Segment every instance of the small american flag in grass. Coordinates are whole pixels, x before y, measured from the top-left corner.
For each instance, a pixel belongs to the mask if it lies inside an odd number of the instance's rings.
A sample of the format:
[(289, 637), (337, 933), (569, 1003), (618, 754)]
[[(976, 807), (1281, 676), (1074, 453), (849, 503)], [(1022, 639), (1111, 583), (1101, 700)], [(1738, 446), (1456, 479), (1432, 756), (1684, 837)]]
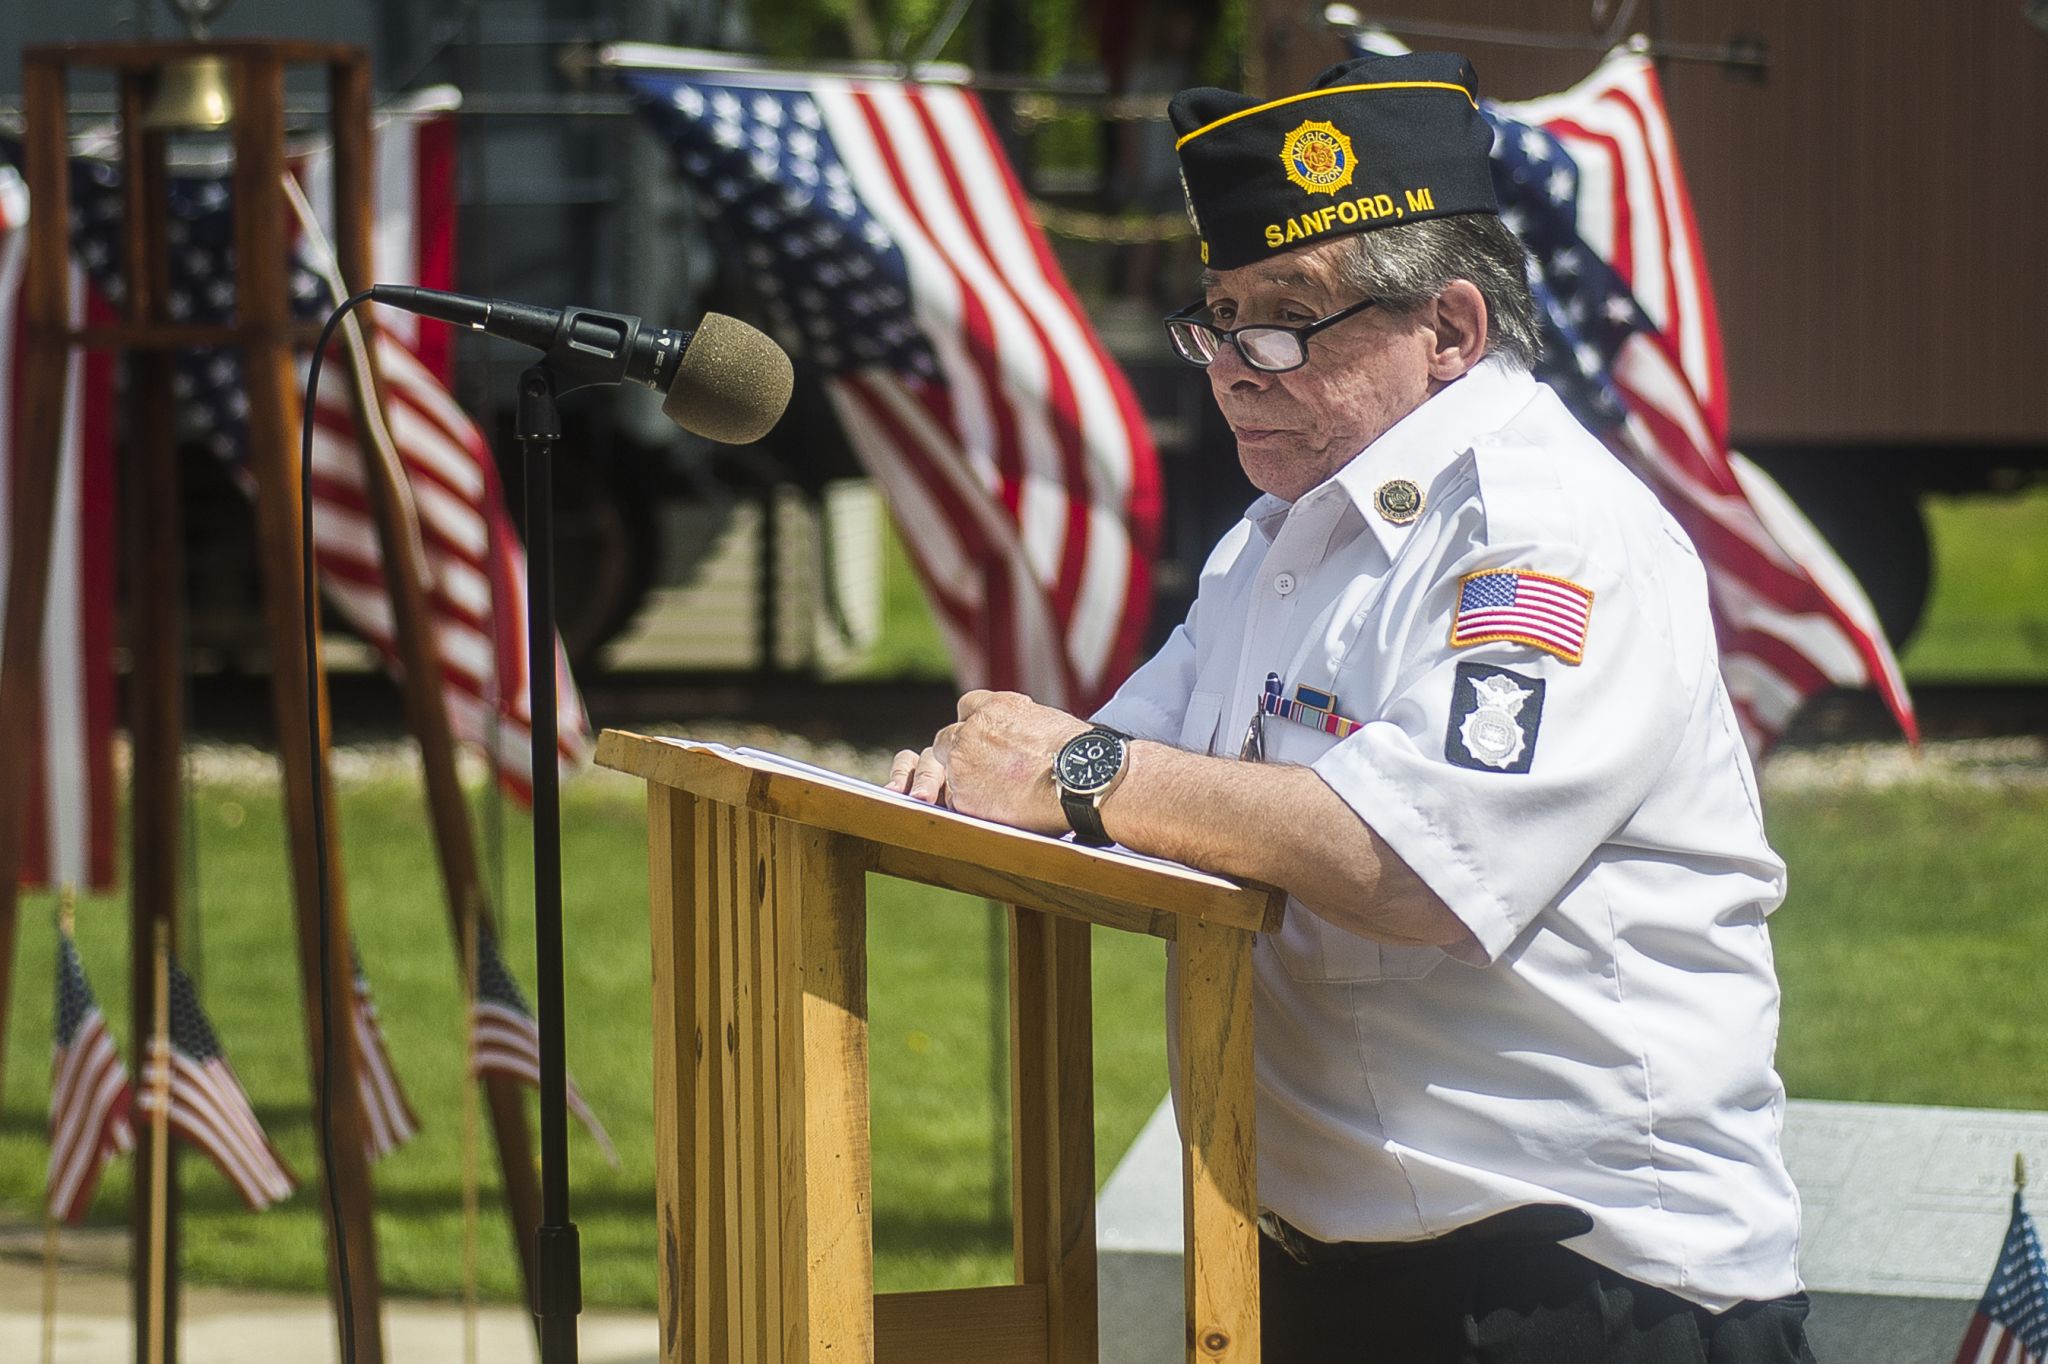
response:
[(358, 1086), (365, 1118), (367, 1151), (373, 1159), (388, 1155), (415, 1135), (420, 1125), (400, 1084), (388, 1049), (358, 950), (353, 950), (353, 1025), (358, 1051)]
[(1492, 570), (1469, 574), (1462, 580), (1449, 643), (1454, 648), (1496, 641), (1520, 643), (1554, 654), (1569, 664), (1577, 664), (1583, 660), (1593, 599), (1592, 591), (1567, 579), (1524, 570)]
[[(475, 1037), (475, 1073), (480, 1075), (497, 1072), (539, 1088), (541, 1082), (539, 1038), (535, 1020), (524, 996), (496, 948), (495, 935), (479, 921), (478, 930), (478, 981), (472, 1009), (472, 1025)], [(566, 1103), (597, 1141), (608, 1164), (617, 1169), (621, 1162), (609, 1135), (572, 1080), (566, 1076)]]
[(126, 1071), (86, 977), (70, 933), (60, 934), (57, 971), (56, 1026), (50, 1118), (49, 1209), (51, 1217), (75, 1224), (83, 1219), (106, 1164), (117, 1154), (132, 1150), (131, 1093)]
[(139, 1096), (139, 1108), (147, 1115), (156, 1111), (159, 1068), (169, 1050), (169, 1128), (205, 1152), (242, 1195), (252, 1210), (261, 1210), (291, 1195), (298, 1182), (266, 1135), (245, 1092), (228, 1063), (213, 1028), (203, 1012), (190, 979), (175, 961), (169, 963), (169, 1038), (156, 1037)]
[(1996, 1266), (1953, 1364), (2041, 1364), (2048, 1359), (2048, 1264), (2036, 1227), (2016, 1191), (2008, 1231)]

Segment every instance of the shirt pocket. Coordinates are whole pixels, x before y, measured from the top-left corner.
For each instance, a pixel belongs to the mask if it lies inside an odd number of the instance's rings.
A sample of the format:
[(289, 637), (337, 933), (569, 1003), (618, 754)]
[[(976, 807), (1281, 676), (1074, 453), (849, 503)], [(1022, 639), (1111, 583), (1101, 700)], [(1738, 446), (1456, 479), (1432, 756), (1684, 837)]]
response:
[(1184, 716), (1178, 746), (1187, 751), (1212, 756), (1224, 698), (1219, 692), (1197, 691), (1191, 694)]
[[(1281, 930), (1273, 937), (1272, 946), (1291, 977), (1305, 983), (1354, 984), (1420, 978), (1432, 972), (1446, 955), (1436, 947), (1382, 945), (1325, 921), (1291, 896)], [(1267, 761), (1309, 766), (1340, 741), (1330, 735), (1293, 720), (1269, 715), (1264, 722)]]

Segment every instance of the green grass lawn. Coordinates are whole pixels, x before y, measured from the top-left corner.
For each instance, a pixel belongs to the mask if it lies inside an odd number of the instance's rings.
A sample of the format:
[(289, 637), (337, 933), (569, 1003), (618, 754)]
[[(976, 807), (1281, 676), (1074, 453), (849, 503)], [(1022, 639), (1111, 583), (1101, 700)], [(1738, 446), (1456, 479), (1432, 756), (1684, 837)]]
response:
[[(2037, 888), (2048, 883), (2048, 791), (1927, 785), (1833, 793), (1803, 790), (1773, 795), (1771, 832), (1793, 868), (1793, 894), (1773, 923), (1786, 997), (1781, 1067), (1795, 1096), (2048, 1109), (2048, 1034), (2030, 1008), (2048, 941)], [(871, 922), (871, 1006), (878, 1277), (886, 1291), (1004, 1280), (1009, 1270), (1000, 1097), (992, 1093), (990, 1052), (1003, 1046), (989, 1012), (989, 913), (980, 901), (880, 881)], [(461, 1011), (433, 865), (413, 787), (396, 781), (347, 786), (342, 799), (350, 909), (401, 1072), (425, 1124), (420, 1137), (375, 1169), (383, 1275), (392, 1292), (450, 1295), (460, 1287)], [(573, 1126), (574, 1214), (583, 1238), (586, 1294), (592, 1305), (652, 1305), (654, 1277), (643, 814), (634, 784), (604, 775), (572, 782), (565, 793), (571, 1069), (616, 1138), (625, 1167), (614, 1173)], [(277, 1144), (302, 1176), (317, 1171), (277, 805), (270, 786), (201, 783), (195, 788), (202, 995)], [(1098, 1178), (1104, 1177), (1164, 1091), (1161, 951), (1120, 934), (1096, 939)], [(188, 1279), (317, 1291), (323, 1280), (313, 1189), (260, 1216), (246, 1213), (210, 1165), (186, 1159)], [(43, 1177), (52, 933), (47, 901), (35, 901), (23, 923), (0, 1145), (0, 1219), (34, 1220)], [(126, 935), (117, 901), (89, 901), (78, 912), (83, 957), (110, 1015), (124, 1018)], [(487, 1294), (508, 1299), (517, 1291), (486, 1135), (482, 1274)], [(125, 1160), (110, 1170), (94, 1220), (119, 1226), (130, 1180)], [(512, 913), (505, 946), (517, 972), (531, 984), (528, 910)], [(511, 904), (526, 903), (525, 839), (515, 835), (505, 851)]]
[[(1000, 1279), (1007, 1270), (1006, 1169), (1007, 1090), (993, 1095), (989, 1057), (1007, 1048), (988, 1005), (990, 913), (982, 901), (878, 879), (871, 918), (871, 1010), (878, 1277), (886, 1290)], [(424, 1130), (412, 1143), (374, 1167), (382, 1274), (391, 1292), (448, 1294), (458, 1288), (461, 1257), (462, 1009), (437, 876), (415, 787), (395, 781), (346, 786), (341, 799), (348, 904), (393, 1053)], [(570, 1069), (617, 1142), (624, 1168), (608, 1170), (593, 1143), (572, 1122), (573, 1210), (582, 1238), (586, 1297), (593, 1305), (653, 1305), (652, 1132), (644, 807), (637, 782), (595, 773), (564, 790)], [(195, 797), (201, 996), (265, 1125), (295, 1171), (309, 1179), (318, 1171), (280, 816), (273, 786), (197, 783)], [(1106, 1176), (1164, 1090), (1162, 950), (1120, 935), (1097, 940), (1099, 1174)], [(317, 1290), (324, 1281), (314, 1186), (263, 1214), (249, 1214), (210, 1164), (188, 1156), (185, 1269), (190, 1280)], [(0, 1219), (32, 1220), (43, 1180), (54, 930), (48, 899), (25, 902), (0, 1133)], [(82, 957), (103, 1006), (125, 1038), (126, 928), (121, 901), (87, 900), (77, 914)], [(532, 994), (529, 852), (522, 818), (509, 818), (506, 956)], [(517, 1272), (496, 1203), (495, 1154), (483, 1125), (481, 1275), (487, 1294), (514, 1298)], [(118, 1226), (128, 1197), (129, 1161), (116, 1161), (100, 1191), (93, 1220)]]
[(2027, 681), (2048, 677), (2048, 486), (2009, 496), (1927, 497), (1924, 501), (1934, 553), (1934, 581), (1925, 618), (1901, 661), (1910, 681)]

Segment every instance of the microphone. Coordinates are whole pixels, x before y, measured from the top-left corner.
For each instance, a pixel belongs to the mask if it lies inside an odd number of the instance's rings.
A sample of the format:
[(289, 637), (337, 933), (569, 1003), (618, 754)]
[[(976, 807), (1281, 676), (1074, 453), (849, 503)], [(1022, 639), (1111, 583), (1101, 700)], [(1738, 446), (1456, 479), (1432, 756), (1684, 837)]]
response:
[(793, 387), (793, 370), (788, 355), (762, 332), (742, 321), (717, 313), (706, 313), (696, 330), (645, 327), (639, 317), (574, 307), (559, 310), (409, 286), (377, 284), (369, 292), (372, 301), (506, 339), (546, 352), (562, 391), (632, 380), (664, 394), (663, 413), (683, 429), (723, 444), (745, 444), (764, 437), (786, 410)]

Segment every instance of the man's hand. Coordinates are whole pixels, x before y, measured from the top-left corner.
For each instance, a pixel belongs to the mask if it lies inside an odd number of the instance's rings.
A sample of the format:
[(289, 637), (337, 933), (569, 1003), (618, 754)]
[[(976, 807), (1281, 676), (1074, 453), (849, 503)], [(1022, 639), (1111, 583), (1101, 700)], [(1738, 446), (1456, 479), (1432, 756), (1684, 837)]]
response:
[(922, 754), (905, 749), (895, 757), (887, 787), (928, 803), (949, 805), (961, 812), (1044, 833), (1061, 834), (1069, 829), (1050, 773), (1061, 746), (1089, 727), (1084, 721), (1013, 692), (972, 691), (959, 698), (959, 722), (942, 729)]

